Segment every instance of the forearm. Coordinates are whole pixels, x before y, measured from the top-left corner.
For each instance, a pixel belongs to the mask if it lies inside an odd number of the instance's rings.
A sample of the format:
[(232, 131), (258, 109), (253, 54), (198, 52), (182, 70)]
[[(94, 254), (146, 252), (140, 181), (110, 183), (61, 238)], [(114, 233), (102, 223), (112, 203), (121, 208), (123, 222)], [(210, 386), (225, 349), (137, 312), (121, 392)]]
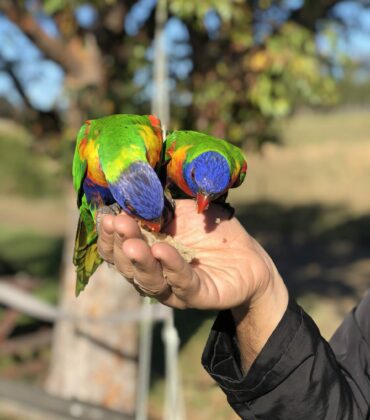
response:
[(264, 293), (253, 302), (245, 304), (231, 310), (232, 315), (235, 323), (237, 340), (241, 358), (241, 365), (243, 373), (247, 372), (273, 332), (282, 318), (287, 308), (289, 298), (287, 289), (281, 277), (274, 267), (274, 274)]

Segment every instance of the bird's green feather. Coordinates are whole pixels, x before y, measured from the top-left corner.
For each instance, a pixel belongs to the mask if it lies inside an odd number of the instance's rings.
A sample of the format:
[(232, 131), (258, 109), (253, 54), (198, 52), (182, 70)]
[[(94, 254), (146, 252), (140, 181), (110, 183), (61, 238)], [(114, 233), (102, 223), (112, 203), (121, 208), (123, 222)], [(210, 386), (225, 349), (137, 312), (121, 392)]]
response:
[(97, 249), (97, 236), (91, 243), (85, 224), (80, 216), (76, 235), (75, 246), (73, 258), (73, 262), (76, 267), (76, 271), (77, 275), (75, 292), (76, 296), (85, 288), (91, 275), (95, 272), (97, 268), (103, 261), (99, 255)]
[(102, 260), (97, 251), (97, 240), (98, 236), (96, 232), (95, 225), (94, 215), (89, 208), (85, 196), (83, 196), (80, 208), (80, 215), (77, 228), (75, 242), (73, 257), (73, 263), (76, 267), (77, 276), (76, 285), (76, 297), (83, 290), (92, 274), (93, 274), (102, 261)]
[(85, 123), (80, 129), (77, 138), (75, 151), (73, 161), (72, 172), (73, 180), (73, 184), (74, 188), (78, 195), (78, 207), (80, 204), (81, 196), (81, 192), (83, 180), (85, 176), (87, 167), (87, 163), (85, 159), (81, 159), (79, 151), (81, 143), (81, 141), (85, 138), (86, 134), (85, 135), (87, 127)]
[(158, 137), (152, 126), (151, 122), (147, 116), (125, 115), (114, 115), (91, 121), (91, 130), (96, 136), (96, 140), (99, 151), (100, 164), (108, 182), (110, 183), (115, 182), (124, 170), (126, 170), (131, 163), (137, 161), (148, 161), (154, 166), (159, 162), (162, 145), (162, 139)]

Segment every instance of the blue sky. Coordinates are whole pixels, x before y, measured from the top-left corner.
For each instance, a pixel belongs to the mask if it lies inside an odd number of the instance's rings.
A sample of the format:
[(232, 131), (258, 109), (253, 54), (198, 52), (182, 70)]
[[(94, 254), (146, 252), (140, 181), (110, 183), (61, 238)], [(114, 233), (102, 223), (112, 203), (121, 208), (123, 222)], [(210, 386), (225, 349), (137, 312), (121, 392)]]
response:
[[(15, 70), (21, 82), (25, 86), (26, 93), (29, 97), (39, 108), (47, 110), (51, 108), (61, 93), (63, 78), (63, 73), (59, 66), (52, 61), (43, 59), (39, 51), (22, 33), (16, 26), (0, 15), (0, 35), (1, 55), (8, 60), (16, 63)], [(5, 96), (13, 103), (17, 105), (22, 103), (21, 99), (18, 95), (9, 76), (5, 72), (0, 73), (0, 96)], [(56, 35), (56, 32), (52, 30), (52, 26), (49, 21), (45, 26), (48, 33)]]
[[(41, 109), (47, 110), (60, 103), (63, 83), (63, 73), (59, 66), (52, 62), (44, 59), (40, 53), (22, 33), (4, 17), (0, 15), (0, 54), (16, 63), (15, 69), (21, 81), (26, 88), (26, 92), (32, 102)], [(338, 33), (337, 51), (345, 53), (355, 60), (370, 64), (370, 10), (365, 10), (355, 1), (347, 1), (336, 7), (335, 12), (337, 16), (345, 21), (349, 29), (344, 32), (338, 25), (331, 28)], [(187, 28), (177, 19), (171, 18), (166, 26), (167, 50), (171, 52), (170, 59), (171, 72), (179, 79), (185, 78), (192, 68), (192, 64), (189, 55), (192, 51), (187, 43)], [(151, 12), (155, 4), (155, 0), (140, 0), (133, 8), (129, 16), (124, 23), (126, 31), (132, 36), (136, 34)], [(22, 103), (13, 86), (10, 78), (4, 72), (0, 72), (0, 96), (4, 96), (18, 106)], [(76, 10), (76, 16), (81, 26), (89, 27), (98, 17), (96, 11), (88, 5), (83, 5)], [(58, 36), (57, 28), (52, 19), (39, 11), (37, 18), (45, 31), (52, 36)], [(211, 37), (216, 36), (219, 23), (218, 16), (210, 10), (205, 20), (205, 25)], [(147, 85), (151, 75), (150, 69), (146, 68), (136, 74), (135, 80), (138, 84)], [(319, 35), (317, 39), (318, 46), (323, 53), (330, 55), (332, 47), (325, 36)], [(291, 8), (299, 7), (301, 0), (286, 0), (286, 4)], [(153, 56), (153, 47), (147, 51), (147, 57), (150, 62)], [(274, 15), (275, 20), (285, 18)], [(176, 48), (173, 47), (176, 42)]]
[(355, 1), (350, 1), (339, 4), (335, 9), (335, 15), (344, 20), (349, 28), (347, 31), (341, 31), (341, 35), (339, 38), (340, 47), (344, 52), (349, 54), (353, 59), (360, 60), (366, 60), (370, 61), (370, 9), (363, 9), (359, 3)]

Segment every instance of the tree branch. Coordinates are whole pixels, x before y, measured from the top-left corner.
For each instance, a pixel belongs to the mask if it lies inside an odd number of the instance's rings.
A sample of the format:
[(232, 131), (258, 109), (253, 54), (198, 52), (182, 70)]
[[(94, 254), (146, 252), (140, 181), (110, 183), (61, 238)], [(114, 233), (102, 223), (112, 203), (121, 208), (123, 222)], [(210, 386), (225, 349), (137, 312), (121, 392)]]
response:
[(21, 83), (16, 75), (14, 71), (14, 64), (9, 62), (4, 61), (2, 66), (2, 70), (6, 72), (11, 79), (13, 83), (16, 90), (21, 97), (26, 107), (30, 109), (33, 109), (34, 107), (30, 101)]
[(69, 48), (59, 39), (48, 36), (42, 29), (34, 18), (29, 13), (17, 6), (16, 2), (5, 0), (0, 0), (0, 11), (4, 13), (6, 17), (20, 29), (47, 57), (57, 63), (68, 73), (72, 73), (78, 71), (79, 67), (78, 63), (73, 55), (69, 54)]
[(316, 26), (318, 20), (322, 18), (326, 18), (329, 14), (333, 7), (346, 0), (324, 0), (308, 1), (306, 0), (303, 6), (295, 10), (290, 16), (289, 20), (293, 21), (305, 27), (313, 32), (317, 29)]

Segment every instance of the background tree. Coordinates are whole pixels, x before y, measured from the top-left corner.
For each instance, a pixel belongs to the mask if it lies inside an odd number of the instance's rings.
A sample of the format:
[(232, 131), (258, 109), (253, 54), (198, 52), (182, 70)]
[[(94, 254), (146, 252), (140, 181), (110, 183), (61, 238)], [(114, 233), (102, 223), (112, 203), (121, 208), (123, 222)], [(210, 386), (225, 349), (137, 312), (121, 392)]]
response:
[[(304, 2), (299, 8), (289, 1), (221, 1), (187, 2), (183, 0), (170, 0), (169, 5), (171, 16), (168, 24), (171, 88), (174, 125), (208, 131), (236, 142), (272, 140), (270, 127), (274, 119), (291, 113), (297, 104), (306, 103), (313, 105), (331, 104), (337, 99), (328, 61), (318, 53), (314, 35), (323, 28), (324, 22), (335, 18), (334, 7), (344, 0)], [(59, 130), (67, 127), (66, 137), (73, 138), (77, 127), (84, 118), (118, 112), (148, 112), (150, 102), (153, 53), (152, 44), (154, 29), (154, 1), (106, 1), (74, 2), (66, 0), (28, 1), (1, 0), (0, 9), (29, 39), (40, 51), (42, 60), (51, 60), (60, 66), (64, 74), (64, 92), (68, 100), (68, 106), (58, 113), (62, 123), (53, 125)], [(15, 70), (17, 62), (3, 61), (3, 71), (9, 73), (27, 108), (36, 108), (29, 100), (26, 87)], [(44, 29), (51, 21), (55, 29), (52, 35)], [(46, 111), (39, 111), (39, 120)], [(45, 132), (51, 131), (48, 125)]]

